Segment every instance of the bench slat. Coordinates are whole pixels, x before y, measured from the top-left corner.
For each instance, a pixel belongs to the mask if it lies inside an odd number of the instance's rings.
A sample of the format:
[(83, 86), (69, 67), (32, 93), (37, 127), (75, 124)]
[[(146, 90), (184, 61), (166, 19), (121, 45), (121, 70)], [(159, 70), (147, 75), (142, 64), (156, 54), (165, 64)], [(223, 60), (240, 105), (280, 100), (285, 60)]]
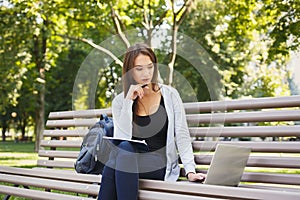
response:
[[(176, 200), (213, 200), (211, 198), (207, 197), (194, 196), (181, 194), (167, 193), (164, 192), (150, 191), (139, 190), (139, 200)], [(222, 198), (218, 198), (219, 199), (224, 199)], [(213, 199), (216, 199), (216, 198), (213, 198)]]
[(79, 151), (68, 151), (52, 150), (40, 150), (38, 154), (41, 157), (49, 157), (53, 158), (51, 157), (58, 158), (77, 158), (77, 157), (79, 153)]
[[(298, 174), (277, 173), (258, 172), (244, 172), (241, 179), (241, 182), (263, 183), (265, 184), (268, 183), (274, 184), (278, 184), (281, 186), (285, 185), (283, 186), (294, 185), (292, 186), (300, 185), (300, 175)], [(185, 174), (185, 172), (183, 168), (182, 167), (180, 170), (180, 174), (183, 178)], [(197, 169), (196, 171), (202, 173), (207, 173), (207, 170), (201, 170)], [(300, 191), (299, 188), (298, 191)]]
[(66, 130), (61, 130), (57, 129), (55, 130), (45, 130), (43, 133), (43, 137), (83, 137), (87, 134), (88, 130), (89, 129), (82, 129)]
[(226, 127), (190, 127), (189, 130), (192, 137), (281, 137), (296, 136), (300, 137), (300, 125), (293, 125), (288, 126), (248, 126)]
[(37, 165), (42, 167), (46, 167), (63, 168), (67, 168), (74, 169), (74, 166), (75, 160), (69, 161), (53, 160), (41, 160), (41, 159), (37, 161)]
[[(278, 110), (274, 111), (265, 111), (245, 112), (235, 113), (237, 112), (228, 113), (224, 113), (202, 114), (187, 114), (187, 121), (190, 123), (227, 123), (232, 122), (232, 123), (255, 122), (261, 122), (284, 121), (295, 121), (300, 120), (300, 110)], [(47, 128), (55, 128), (78, 127), (88, 127), (94, 125), (98, 120), (94, 118), (89, 119), (76, 119), (54, 120), (48, 120), (46, 124)]]
[[(256, 167), (275, 168), (282, 168), (299, 169), (300, 167), (300, 157), (284, 157), (266, 156), (250, 156), (247, 163), (247, 167)], [(195, 155), (195, 160), (196, 164), (201, 165), (210, 165), (212, 159), (212, 155)]]
[(281, 97), (266, 97), (262, 98), (242, 99), (232, 100), (216, 101), (202, 102), (198, 102), (184, 103), (184, 105), (186, 112), (206, 112), (215, 111), (222, 110), (220, 111), (229, 110), (243, 110), (252, 109), (275, 108), (279, 108), (296, 107), (300, 107), (300, 95), (293, 95), (295, 96)]
[[(274, 152), (274, 153), (278, 152), (289, 153), (299, 153), (300, 151), (300, 142), (290, 141), (292, 142), (250, 142), (230, 141), (193, 141), (192, 145), (193, 145), (194, 150), (201, 151), (208, 151), (215, 150), (215, 148), (218, 143), (222, 144), (226, 144), (242, 146), (251, 148), (253, 153), (254, 152)], [(46, 147), (60, 147), (79, 148), (81, 145), (81, 141), (76, 141), (56, 140), (45, 140), (41, 141), (41, 146)]]
[(186, 182), (179, 182), (175, 183), (151, 180), (146, 180), (144, 179), (140, 181), (140, 188), (147, 190), (147, 189), (163, 191), (172, 192), (176, 191), (176, 193), (197, 195), (201, 195), (211, 197), (216, 197), (220, 198), (221, 197), (233, 199), (257, 199), (274, 200), (291, 199), (289, 200), (296, 199), (300, 199), (300, 193), (296, 192), (283, 192), (279, 190), (277, 191), (273, 191), (262, 189), (256, 189), (236, 187), (231, 187), (211, 185), (202, 184)]
[(16, 175), (11, 175), (0, 173), (0, 181), (1, 181), (13, 184), (30, 186), (48, 189), (60, 190), (61, 191), (72, 192), (91, 195), (97, 196), (99, 191), (100, 186), (92, 184), (88, 184), (75, 182), (71, 182), (56, 180), (52, 180), (44, 178), (29, 177)]
[(26, 168), (20, 168), (14, 167), (0, 166), (0, 173), (10, 174), (15, 175), (20, 175), (32, 177), (48, 178), (49, 179), (63, 180), (79, 182), (88, 183), (100, 183), (101, 181), (101, 176), (97, 176), (88, 174), (81, 174), (77, 173), (73, 170), (65, 170), (42, 168), (34, 168), (30, 169)]
[[(208, 137), (206, 136), (213, 137), (239, 137), (243, 136), (248, 137), (282, 137), (295, 136), (300, 137), (300, 125), (289, 125), (285, 126), (246, 126), (224, 127), (190, 127), (189, 130), (192, 137)], [(54, 130), (45, 130), (43, 134), (44, 137), (84, 137), (87, 133), (89, 129), (61, 130), (58, 129)]]
[(266, 183), (279, 184), (296, 185), (300, 185), (300, 175), (298, 174), (283, 174), (269, 173), (249, 172), (245, 172), (242, 177), (241, 180), (241, 181), (248, 182), (257, 182)]
[[(294, 169), (300, 168), (300, 157), (282, 157), (268, 156), (270, 157), (264, 156), (250, 156), (248, 160), (247, 166), (252, 167), (262, 167), (283, 168), (296, 168)], [(40, 150), (39, 152), (39, 156), (42, 157), (67, 158), (71, 158), (76, 159), (78, 155), (78, 151), (63, 151), (53, 150), (55, 151), (49, 150)], [(212, 157), (212, 155), (195, 155), (195, 160), (196, 164), (200, 164), (209, 165), (211, 161)]]
[(282, 153), (299, 153), (300, 151), (300, 142), (293, 142), (295, 141), (289, 142), (255, 142), (225, 141), (193, 141), (192, 145), (194, 150), (199, 151), (210, 151), (215, 150), (216, 145), (219, 144), (223, 144), (236, 145), (251, 148), (253, 153), (254, 152), (262, 152), (277, 153), (275, 152)]
[(112, 112), (110, 108), (107, 109), (94, 109), (86, 110), (70, 111), (66, 111), (50, 112), (48, 118), (51, 119), (58, 119), (79, 118), (99, 118), (101, 114), (106, 114), (110, 117)]
[(54, 147), (71, 148), (80, 148), (82, 141), (76, 140), (42, 140), (40, 144), (43, 147)]
[(187, 121), (190, 123), (230, 123), (259, 122), (290, 121), (299, 121), (300, 119), (300, 110), (277, 110), (273, 111), (263, 111), (241, 112), (232, 112), (224, 113), (202, 114), (188, 114), (187, 117)]
[[(250, 109), (273, 108), (279, 108), (296, 107), (300, 107), (299, 99), (300, 95), (293, 95), (295, 96), (281, 97), (272, 97), (258, 98), (246, 99), (228, 100), (220, 101), (198, 102), (189, 102), (183, 104), (186, 112), (208, 112), (214, 110), (239, 110)], [(92, 117), (99, 118), (101, 113), (105, 113), (111, 116), (111, 109), (110, 108), (106, 109), (96, 109), (73, 111), (66, 111), (50, 112), (48, 119), (75, 118), (90, 118)]]
[(30, 199), (41, 200), (56, 200), (60, 199), (67, 200), (92, 200), (92, 198), (82, 197), (68, 195), (55, 193), (48, 192), (37, 190), (30, 190), (22, 188), (16, 188), (16, 187), (0, 185), (0, 193), (5, 194), (9, 194), (9, 195), (22, 197)]
[(90, 118), (92, 119), (73, 119), (55, 120), (47, 120), (46, 127), (51, 128), (61, 128), (78, 127), (89, 127), (95, 124), (99, 120), (95, 118)]

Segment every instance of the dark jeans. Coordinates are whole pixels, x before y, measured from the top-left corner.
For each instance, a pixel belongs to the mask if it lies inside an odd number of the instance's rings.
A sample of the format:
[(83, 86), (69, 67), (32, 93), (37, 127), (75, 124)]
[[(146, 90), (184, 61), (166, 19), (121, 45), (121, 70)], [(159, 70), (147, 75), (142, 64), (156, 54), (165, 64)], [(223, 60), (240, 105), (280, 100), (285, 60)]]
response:
[(102, 175), (101, 185), (98, 197), (98, 200), (134, 200), (138, 199), (139, 178), (160, 180), (164, 180), (165, 172), (165, 162), (162, 155), (155, 153), (138, 153), (139, 149), (136, 145), (126, 141), (117, 144), (118, 148), (114, 148), (110, 154), (109, 160), (104, 168)]

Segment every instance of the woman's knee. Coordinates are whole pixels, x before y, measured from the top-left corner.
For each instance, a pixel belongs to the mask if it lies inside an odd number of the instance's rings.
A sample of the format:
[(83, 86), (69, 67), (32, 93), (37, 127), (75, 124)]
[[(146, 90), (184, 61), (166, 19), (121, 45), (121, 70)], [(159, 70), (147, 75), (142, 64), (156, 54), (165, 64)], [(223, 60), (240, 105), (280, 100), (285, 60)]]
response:
[(120, 150), (124, 150), (125, 151), (134, 153), (135, 151), (135, 149), (133, 145), (131, 145), (133, 144), (127, 141), (123, 141), (118, 145), (119, 149)]

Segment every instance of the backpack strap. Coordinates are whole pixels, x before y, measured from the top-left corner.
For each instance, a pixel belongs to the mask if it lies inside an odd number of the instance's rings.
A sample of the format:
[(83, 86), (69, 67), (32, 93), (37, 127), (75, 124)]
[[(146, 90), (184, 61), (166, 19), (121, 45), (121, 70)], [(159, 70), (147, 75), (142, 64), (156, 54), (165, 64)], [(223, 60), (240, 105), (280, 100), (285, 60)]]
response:
[(100, 119), (100, 121), (98, 123), (104, 127), (106, 134), (106, 136), (108, 136), (112, 137), (113, 135), (113, 120), (112, 118), (107, 116), (107, 114), (103, 113), (105, 114), (101, 114)]

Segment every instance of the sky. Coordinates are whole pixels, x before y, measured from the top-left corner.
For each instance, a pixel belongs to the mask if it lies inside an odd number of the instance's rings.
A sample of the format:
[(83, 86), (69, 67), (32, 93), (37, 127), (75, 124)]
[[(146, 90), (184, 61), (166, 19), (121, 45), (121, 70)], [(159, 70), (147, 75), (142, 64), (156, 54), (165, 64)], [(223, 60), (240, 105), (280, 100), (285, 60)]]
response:
[(291, 56), (291, 60), (289, 64), (289, 65), (292, 69), (294, 74), (294, 78), (296, 78), (294, 80), (295, 82), (299, 89), (300, 87), (300, 51), (296, 52), (292, 52)]

